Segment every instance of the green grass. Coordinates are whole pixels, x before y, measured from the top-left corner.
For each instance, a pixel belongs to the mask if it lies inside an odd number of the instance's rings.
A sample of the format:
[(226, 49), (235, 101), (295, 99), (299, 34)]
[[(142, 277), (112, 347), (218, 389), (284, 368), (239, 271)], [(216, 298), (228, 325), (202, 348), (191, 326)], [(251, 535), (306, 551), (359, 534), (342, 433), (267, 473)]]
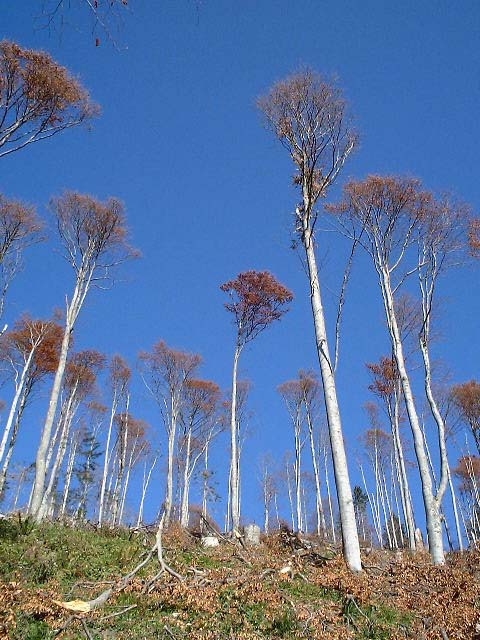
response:
[[(302, 640), (311, 636), (311, 629), (296, 618), (298, 606), (305, 605), (318, 617), (327, 605), (338, 611), (338, 623), (348, 627), (353, 638), (360, 640), (385, 640), (403, 637), (402, 629), (408, 627), (410, 620), (385, 606), (362, 606), (360, 611), (338, 590), (327, 588), (299, 578), (283, 581), (272, 578), (262, 583), (265, 594), (264, 601), (246, 596), (240, 585), (219, 582), (214, 594), (212, 610), (196, 606), (195, 593), (187, 590), (189, 600), (161, 588), (150, 596), (137, 591), (121, 593), (106, 606), (101, 615), (106, 615), (131, 605), (136, 606), (120, 616), (104, 620), (86, 619), (93, 640), (171, 639), (170, 632), (177, 638), (231, 638), (246, 633), (252, 638)], [(130, 571), (154, 541), (130, 536), (127, 531), (94, 530), (46, 524), (36, 528), (30, 521), (1, 520), (0, 525), (0, 582), (16, 582), (27, 592), (37, 593), (41, 591), (58, 594), (59, 599), (89, 598), (106, 587), (100, 583), (114, 580)], [(206, 572), (224, 569), (239, 572), (239, 563), (225, 550), (211, 550), (193, 546), (172, 544), (165, 551), (167, 557), (181, 573), (186, 574), (189, 567), (196, 567)], [(51, 630), (40, 614), (27, 614), (20, 611), (16, 613), (16, 629), (11, 632), (11, 640), (48, 640), (51, 636)], [(61, 635), (61, 640), (85, 640), (85, 634), (78, 622)], [(241, 578), (256, 580), (255, 569), (245, 567), (240, 569)], [(138, 576), (147, 578), (157, 572), (158, 566), (153, 562)]]

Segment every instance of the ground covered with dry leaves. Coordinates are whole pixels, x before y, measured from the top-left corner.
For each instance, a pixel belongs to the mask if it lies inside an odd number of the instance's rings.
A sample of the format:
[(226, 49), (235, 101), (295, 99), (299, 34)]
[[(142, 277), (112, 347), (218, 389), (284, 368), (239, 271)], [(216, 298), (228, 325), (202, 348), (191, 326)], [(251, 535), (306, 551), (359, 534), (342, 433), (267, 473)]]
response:
[(164, 536), (163, 548), (166, 561), (183, 577), (181, 581), (165, 573), (155, 580), (159, 567), (155, 557), (135, 577), (125, 589), (108, 600), (103, 607), (88, 613), (73, 613), (62, 606), (61, 602), (92, 599), (108, 587), (113, 586), (142, 559), (154, 543), (154, 533), (147, 530), (136, 532), (70, 528), (56, 524), (37, 527), (28, 522), (16, 520), (0, 520), (0, 637), (16, 640), (39, 640), (45, 638), (103, 640), (149, 639), (188, 640), (251, 640), (265, 638), (327, 640), (408, 638), (449, 640), (480, 639), (480, 555), (476, 552), (450, 555), (446, 567), (432, 568), (426, 555), (393, 554), (373, 552), (364, 558), (365, 570), (361, 575), (352, 575), (346, 568), (340, 555), (315, 545), (310, 549), (298, 547), (293, 538), (275, 533), (256, 548), (243, 548), (226, 542), (213, 549), (204, 549), (188, 534), (173, 532)]

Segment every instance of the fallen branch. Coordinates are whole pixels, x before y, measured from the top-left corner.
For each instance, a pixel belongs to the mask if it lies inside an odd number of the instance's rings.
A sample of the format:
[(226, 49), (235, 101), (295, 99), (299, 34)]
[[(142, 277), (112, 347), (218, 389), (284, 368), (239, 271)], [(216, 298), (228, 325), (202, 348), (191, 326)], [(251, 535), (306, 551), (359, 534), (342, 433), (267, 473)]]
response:
[(100, 622), (102, 622), (108, 619), (120, 616), (124, 614), (130, 610), (137, 608), (138, 604), (133, 604), (124, 608), (120, 611), (111, 613), (102, 617), (97, 620)]
[(161, 568), (151, 584), (155, 581), (165, 572), (180, 581), (185, 579), (166, 563), (163, 558), (162, 541), (162, 536), (164, 521), (164, 513), (160, 520), (156, 536), (156, 541), (152, 548), (148, 551), (145, 558), (130, 572), (119, 580), (117, 584), (105, 590), (96, 598), (87, 601), (79, 600), (75, 600), (66, 602), (58, 601), (53, 602), (66, 610), (82, 613), (89, 613), (103, 606), (111, 596), (124, 590), (140, 570), (149, 563), (155, 552)]

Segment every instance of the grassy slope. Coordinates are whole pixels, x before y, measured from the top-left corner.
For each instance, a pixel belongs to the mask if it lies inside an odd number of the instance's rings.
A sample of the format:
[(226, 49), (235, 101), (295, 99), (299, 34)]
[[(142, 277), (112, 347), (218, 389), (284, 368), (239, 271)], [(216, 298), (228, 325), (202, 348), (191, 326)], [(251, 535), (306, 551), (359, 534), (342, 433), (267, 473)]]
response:
[[(341, 558), (334, 558), (322, 567), (316, 567), (308, 559), (295, 556), (274, 537), (260, 548), (238, 554), (232, 545), (223, 545), (216, 549), (204, 550), (179, 533), (166, 536), (164, 546), (166, 559), (187, 579), (182, 583), (163, 575), (149, 593), (145, 593), (145, 584), (159, 569), (153, 560), (124, 592), (109, 601), (102, 610), (83, 616), (92, 639), (112, 639), (188, 638), (193, 640), (274, 638), (335, 639), (441, 638), (440, 629), (446, 630), (449, 640), (475, 638), (476, 606), (480, 594), (476, 577), (478, 559), (473, 554), (466, 561), (454, 559), (447, 569), (432, 569), (425, 560), (399, 559), (384, 555), (368, 558), (369, 568), (362, 576), (353, 576), (345, 569)], [(152, 543), (151, 533), (131, 536), (127, 532), (72, 529), (55, 524), (34, 528), (30, 524), (0, 520), (0, 636), (18, 640), (34, 640), (52, 637), (51, 630), (61, 628), (70, 615), (53, 600), (89, 599), (99, 594), (107, 585), (132, 569)], [(76, 620), (59, 636), (68, 639), (87, 637), (80, 620)], [(293, 575), (280, 574), (279, 569), (291, 562)], [(101, 619), (131, 605), (136, 605), (122, 615)]]

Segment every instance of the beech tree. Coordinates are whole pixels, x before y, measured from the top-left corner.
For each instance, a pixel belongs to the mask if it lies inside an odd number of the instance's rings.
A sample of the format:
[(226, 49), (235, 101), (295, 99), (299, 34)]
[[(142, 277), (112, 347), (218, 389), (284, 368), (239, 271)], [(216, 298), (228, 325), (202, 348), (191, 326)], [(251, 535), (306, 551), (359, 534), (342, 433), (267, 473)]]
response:
[(131, 376), (131, 371), (125, 360), (119, 354), (112, 357), (109, 367), (109, 385), (112, 396), (109, 424), (108, 425), (104, 456), (103, 470), (99, 498), (98, 525), (101, 526), (103, 521), (105, 504), (105, 496), (108, 476), (112, 460), (111, 444), (114, 420), (121, 402), (125, 411), (128, 393), (128, 389)]
[(457, 467), (453, 470), (455, 475), (460, 481), (460, 493), (462, 504), (462, 518), (468, 542), (477, 545), (480, 540), (480, 456), (464, 455), (458, 460)]
[(305, 532), (304, 523), (304, 518), (302, 506), (302, 478), (301, 455), (306, 439), (304, 431), (305, 419), (303, 408), (304, 402), (304, 395), (301, 383), (297, 380), (290, 380), (278, 386), (278, 390), (284, 401), (291, 419), (294, 433), (294, 460), (293, 464), (295, 495), (295, 517), (296, 515), (294, 530), (301, 532)]
[(469, 228), (468, 238), (471, 255), (475, 257), (480, 257), (480, 218), (476, 218), (471, 220)]
[(225, 308), (233, 314), (236, 328), (236, 338), (233, 363), (230, 426), (231, 455), (230, 464), (230, 482), (232, 525), (233, 532), (238, 533), (240, 520), (237, 435), (236, 409), (237, 403), (237, 374), (239, 357), (245, 345), (254, 339), (273, 322), (280, 319), (287, 309), (286, 305), (292, 301), (293, 297), (292, 293), (280, 283), (268, 272), (247, 271), (239, 274), (236, 279), (228, 281), (220, 286), (221, 290), (229, 296), (230, 302), (225, 304)]
[(167, 472), (165, 496), (163, 508), (163, 526), (167, 527), (170, 523), (173, 505), (174, 463), (175, 448), (177, 440), (177, 429), (181, 414), (185, 385), (194, 375), (201, 362), (201, 356), (169, 348), (164, 341), (160, 341), (153, 346), (152, 352), (142, 352), (139, 357), (142, 368), (142, 378), (147, 388), (159, 407), (168, 439), (167, 450)]
[(64, 130), (87, 122), (99, 113), (99, 107), (91, 101), (87, 92), (78, 81), (67, 70), (52, 59), (48, 53), (26, 49), (13, 42), (2, 40), (0, 44), (0, 158), (39, 140), (51, 137)]
[[(9, 200), (0, 193), (0, 319), (3, 314), (5, 299), (7, 292), (13, 278), (22, 265), (22, 258), (24, 250), (30, 245), (40, 240), (41, 223), (37, 216), (34, 208), (14, 200)], [(0, 97), (1, 95), (1, 80), (0, 82)]]
[(306, 258), (316, 343), (321, 373), (339, 508), (345, 558), (350, 569), (361, 572), (360, 550), (337, 396), (334, 371), (336, 357), (332, 360), (330, 354), (315, 252), (316, 237), (315, 230), (318, 217), (317, 202), (326, 196), (328, 189), (334, 182), (357, 142), (357, 136), (352, 127), (345, 100), (339, 88), (332, 82), (308, 70), (294, 75), (274, 85), (267, 95), (259, 99), (258, 106), (265, 116), (267, 124), (289, 153), (295, 167), (294, 183), (300, 188), (301, 199), (295, 209), (295, 231), (302, 245)]
[(382, 356), (378, 363), (367, 363), (367, 367), (373, 377), (373, 381), (369, 388), (372, 393), (382, 400), (389, 420), (392, 436), (395, 466), (400, 492), (402, 506), (410, 550), (415, 551), (415, 522), (412, 502), (408, 479), (403, 445), (400, 433), (401, 413), (401, 382), (394, 358)]
[[(449, 262), (450, 254), (458, 252), (457, 224), (466, 217), (464, 209), (448, 202), (435, 200), (431, 193), (422, 190), (420, 181), (410, 178), (370, 176), (363, 181), (350, 181), (344, 189), (344, 200), (340, 205), (330, 208), (334, 212), (343, 214), (356, 237), (362, 233), (361, 244), (370, 256), (378, 277), (395, 363), (397, 367), (412, 433), (421, 480), (430, 550), (434, 564), (444, 564), (444, 556), (442, 532), (441, 502), (448, 483), (448, 464), (445, 441), (445, 427), (432, 391), (429, 349), (432, 305), (438, 277)], [(416, 406), (409, 373), (405, 362), (404, 347), (395, 305), (395, 297), (406, 279), (414, 273), (418, 275), (420, 283), (422, 322), (418, 338), (424, 366), (425, 390), (431, 412), (437, 427), (441, 472), (438, 486), (435, 491), (429, 466), (428, 453)], [(409, 258), (413, 248), (417, 248), (417, 260), (412, 263)]]
[(474, 439), (478, 454), (480, 455), (480, 383), (474, 380), (453, 386), (451, 392), (452, 399), (461, 419), (468, 427)]
[(0, 496), (3, 491), (10, 461), (12, 456), (18, 434), (23, 413), (34, 390), (46, 376), (54, 373), (58, 364), (58, 358), (62, 334), (62, 327), (54, 320), (34, 320), (27, 316), (23, 316), (20, 320), (16, 322), (12, 330), (3, 336), (1, 351), (1, 359), (8, 362), (14, 374), (14, 394), (9, 411), (0, 445), (0, 460), (2, 464), (0, 474)]
[(180, 522), (182, 527), (187, 528), (189, 519), (189, 502), (191, 480), (198, 463), (214, 437), (220, 433), (221, 427), (217, 413), (220, 396), (220, 388), (214, 382), (192, 378), (187, 380), (184, 386), (184, 398), (182, 404), (181, 421), (183, 429), (179, 450), (180, 467), (182, 471), (181, 486)]
[[(52, 440), (50, 449), (46, 457), (46, 468), (49, 475), (39, 512), (39, 519), (53, 514), (56, 491), (73, 423), (82, 402), (94, 391), (98, 373), (104, 367), (105, 357), (97, 351), (91, 350), (85, 350), (72, 355), (67, 365), (63, 385), (63, 399), (56, 426), (55, 435)], [(55, 446), (57, 450), (53, 456)]]
[(114, 453), (114, 463), (111, 472), (114, 477), (113, 489), (110, 497), (111, 527), (119, 526), (122, 521), (131, 474), (133, 469), (144, 455), (148, 453), (149, 446), (146, 437), (148, 426), (143, 420), (137, 419), (128, 412), (129, 405), (127, 401), (126, 412), (115, 415), (115, 423), (117, 431)]
[(46, 456), (51, 444), (51, 435), (66, 365), (72, 334), (79, 314), (91, 287), (111, 279), (111, 272), (118, 264), (137, 255), (128, 244), (123, 208), (119, 201), (112, 198), (103, 203), (90, 196), (72, 192), (65, 192), (62, 196), (52, 199), (51, 208), (55, 217), (60, 238), (64, 251), (64, 257), (71, 266), (75, 275), (75, 284), (71, 300), (66, 299), (65, 325), (58, 366), (53, 383), (47, 414), (36, 456), (35, 480), (30, 508), (30, 512), (37, 520), (41, 520), (40, 510), (45, 490)]

